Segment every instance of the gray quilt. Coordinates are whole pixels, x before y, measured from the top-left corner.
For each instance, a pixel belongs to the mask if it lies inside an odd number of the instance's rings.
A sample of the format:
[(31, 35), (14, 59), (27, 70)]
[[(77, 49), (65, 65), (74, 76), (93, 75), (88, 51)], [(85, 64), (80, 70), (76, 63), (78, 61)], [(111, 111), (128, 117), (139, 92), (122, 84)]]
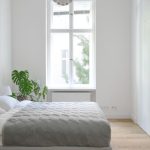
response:
[(42, 103), (36, 102), (38, 103), (32, 103), (27, 106), (20, 111), (13, 115), (6, 123), (3, 129), (3, 146), (18, 146), (39, 147), (62, 146), (72, 146), (93, 147), (106, 147), (110, 146), (110, 142), (111, 134), (110, 126), (105, 118), (103, 113), (97, 104), (93, 102), (52, 102)]

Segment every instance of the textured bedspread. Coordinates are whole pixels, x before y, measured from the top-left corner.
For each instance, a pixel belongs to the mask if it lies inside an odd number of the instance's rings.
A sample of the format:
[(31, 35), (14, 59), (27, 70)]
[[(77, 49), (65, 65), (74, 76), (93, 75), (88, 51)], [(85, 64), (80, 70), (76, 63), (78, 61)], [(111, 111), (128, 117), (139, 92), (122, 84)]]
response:
[(100, 109), (96, 103), (92, 102), (74, 102), (76, 103), (70, 102), (54, 102), (50, 103), (32, 103), (27, 106), (12, 116), (4, 125), (2, 134), (3, 138), (3, 146), (18, 146), (39, 147), (62, 146), (72, 146), (93, 147), (108, 147), (110, 144), (110, 138), (111, 134), (110, 127), (104, 116), (103, 112)]

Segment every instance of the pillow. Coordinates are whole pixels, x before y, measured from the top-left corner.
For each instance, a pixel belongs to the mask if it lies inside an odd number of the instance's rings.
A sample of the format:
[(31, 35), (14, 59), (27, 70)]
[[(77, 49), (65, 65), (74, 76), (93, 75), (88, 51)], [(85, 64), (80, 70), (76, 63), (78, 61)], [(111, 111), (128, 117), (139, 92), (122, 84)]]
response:
[(22, 108), (26, 106), (32, 102), (29, 100), (24, 100), (20, 102), (14, 107), (17, 108)]
[(19, 101), (9, 96), (0, 96), (0, 107), (5, 110), (7, 111), (15, 107), (19, 102)]
[(6, 111), (4, 109), (0, 108), (0, 115), (5, 113)]

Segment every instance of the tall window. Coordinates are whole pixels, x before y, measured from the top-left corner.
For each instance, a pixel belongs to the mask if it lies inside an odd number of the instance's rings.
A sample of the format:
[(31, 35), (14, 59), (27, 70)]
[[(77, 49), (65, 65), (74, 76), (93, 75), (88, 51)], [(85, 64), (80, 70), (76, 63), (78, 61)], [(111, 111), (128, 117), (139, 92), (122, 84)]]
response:
[(94, 55), (94, 19), (93, 15), (94, 9), (94, 0), (73, 0), (73, 2), (68, 5), (64, 6), (59, 5), (52, 0), (48, 0), (48, 49), (47, 56), (48, 60), (47, 69), (48, 70), (47, 77), (47, 83), (49, 87), (54, 88), (93, 88), (95, 83), (94, 72), (95, 74)]

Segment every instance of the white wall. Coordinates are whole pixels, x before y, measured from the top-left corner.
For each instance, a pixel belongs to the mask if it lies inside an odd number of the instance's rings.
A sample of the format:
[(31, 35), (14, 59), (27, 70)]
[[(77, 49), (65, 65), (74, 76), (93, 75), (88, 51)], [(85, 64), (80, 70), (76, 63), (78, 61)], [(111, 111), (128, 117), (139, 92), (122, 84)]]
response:
[(132, 7), (132, 99), (133, 97), (132, 117), (135, 122), (137, 122), (137, 105), (138, 101), (140, 101), (141, 88), (140, 81), (141, 71), (140, 66), (141, 60), (140, 55), (140, 47), (139, 49), (140, 44), (139, 33), (140, 21), (139, 19), (140, 13), (139, 9), (141, 4), (138, 2), (141, 0), (133, 0)]
[(13, 29), (12, 33), (13, 51), (12, 57), (13, 61), (13, 69), (23, 70), (27, 69), (35, 80), (39, 80), (41, 83), (45, 83), (45, 75), (46, 65), (45, 67), (46, 62), (45, 57), (46, 59), (46, 41), (45, 37), (46, 23), (45, 21), (46, 17), (46, 11), (45, 0), (13, 0), (12, 3), (12, 24)]
[(135, 68), (133, 74), (133, 81), (134, 103), (134, 108), (133, 117), (135, 121), (136, 122), (148, 133), (150, 134), (150, 41), (149, 43), (150, 37), (150, 1), (148, 0), (135, 0), (133, 4), (133, 11), (135, 24), (134, 22), (133, 25), (137, 36), (135, 37), (133, 36), (134, 45), (133, 54), (133, 68)]
[(0, 88), (7, 85), (11, 85), (10, 84), (11, 76), (10, 78), (11, 70), (11, 0), (0, 0)]
[[(130, 73), (131, 75), (130, 64), (130, 51), (131, 41), (130, 37), (131, 23), (131, 0), (97, 0), (97, 53), (97, 93), (96, 97), (100, 105), (106, 107), (105, 111), (109, 117), (130, 117), (131, 109), (131, 95), (130, 93), (131, 89), (130, 84), (131, 80)], [(45, 13), (44, 6), (46, 0), (13, 0), (13, 68), (20, 69), (28, 69), (31, 73), (33, 77), (42, 81), (45, 82), (46, 75), (45, 72), (45, 31)], [(112, 106), (114, 110), (110, 110)]]
[(97, 93), (96, 97), (98, 102), (103, 108), (108, 117), (115, 118), (131, 118), (131, 104), (132, 106), (131, 94), (131, 38), (131, 0), (97, 0), (97, 32), (96, 30), (97, 38), (97, 70), (96, 68), (97, 74)]

